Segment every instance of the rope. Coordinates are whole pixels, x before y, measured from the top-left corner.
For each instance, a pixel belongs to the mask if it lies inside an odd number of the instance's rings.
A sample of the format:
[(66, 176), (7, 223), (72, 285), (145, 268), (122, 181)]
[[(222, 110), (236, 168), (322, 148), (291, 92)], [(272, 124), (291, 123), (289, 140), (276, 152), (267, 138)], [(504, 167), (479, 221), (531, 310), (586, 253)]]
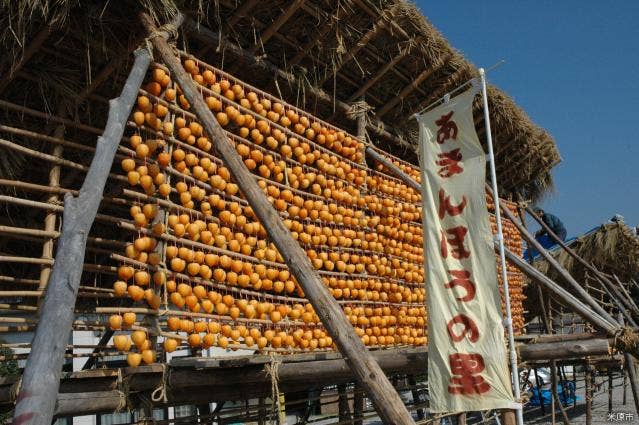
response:
[(639, 343), (639, 338), (634, 332), (632, 328), (625, 326), (615, 333), (614, 338), (614, 347), (622, 346), (624, 351), (634, 351)]
[(160, 383), (158, 387), (154, 389), (151, 395), (151, 400), (154, 402), (159, 402), (161, 401), (165, 403), (168, 401), (167, 396), (167, 389), (169, 385), (169, 380), (170, 370), (168, 368), (166, 363), (162, 363), (162, 378)]
[(129, 410), (128, 405), (129, 405), (128, 400), (128, 384), (124, 382), (122, 374), (122, 369), (118, 367), (118, 373), (116, 383), (116, 390), (119, 396), (119, 402), (118, 406), (115, 410), (115, 413), (118, 413), (126, 409), (127, 411)]
[(17, 382), (14, 383), (10, 388), (9, 394), (10, 398), (10, 401), (13, 402), (16, 400), (21, 388), (22, 378), (22, 376), (20, 376)]
[(175, 51), (177, 56), (178, 51), (176, 45), (176, 41), (179, 35), (178, 26), (173, 23), (169, 22), (156, 29), (145, 38), (144, 42), (149, 53), (152, 61), (154, 61), (153, 50), (154, 50), (151, 42), (154, 38), (161, 37), (166, 39), (170, 47)]
[(276, 359), (274, 355), (271, 352), (270, 357), (271, 360), (270, 363), (265, 365), (265, 370), (266, 374), (270, 377), (271, 381), (272, 403), (271, 409), (271, 413), (274, 414), (280, 410), (280, 392), (278, 383), (279, 377), (279, 367), (282, 363), (281, 360)]

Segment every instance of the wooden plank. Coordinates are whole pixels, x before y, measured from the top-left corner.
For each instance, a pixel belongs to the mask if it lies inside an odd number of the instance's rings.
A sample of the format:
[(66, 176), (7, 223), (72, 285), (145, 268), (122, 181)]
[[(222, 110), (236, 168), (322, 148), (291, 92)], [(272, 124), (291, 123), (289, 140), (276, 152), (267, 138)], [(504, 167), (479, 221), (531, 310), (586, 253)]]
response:
[(32, 56), (36, 54), (40, 48), (46, 41), (49, 37), (52, 31), (51, 26), (46, 25), (39, 31), (31, 41), (15, 64), (10, 64), (8, 55), (6, 61), (9, 65), (9, 69), (7, 70), (0, 69), (5, 76), (0, 82), (0, 93), (2, 93), (11, 83), (20, 69), (30, 60)]
[(376, 83), (389, 71), (393, 68), (410, 53), (412, 47), (414, 42), (409, 41), (407, 46), (400, 51), (397, 55), (395, 55), (391, 61), (387, 61), (375, 74), (362, 85), (358, 89), (358, 90), (350, 96), (349, 101), (350, 103), (358, 99), (366, 93), (368, 89), (372, 87)]
[[(255, 177), (248, 169), (212, 113), (206, 105), (200, 93), (169, 45), (163, 37), (153, 37), (151, 41), (156, 51), (170, 71), (172, 76), (180, 86), (195, 113), (209, 136), (216, 141), (216, 148), (237, 184), (293, 274), (327, 330), (357, 377), (376, 404), (380, 416), (389, 423), (404, 424), (414, 423), (410, 414), (382, 370), (368, 351), (348, 320), (337, 302), (329, 292), (304, 251), (294, 239), (277, 212), (258, 185)], [(141, 19), (148, 33), (154, 34), (158, 31), (151, 18), (143, 13)]]
[[(419, 85), (432, 75), (440, 67), (436, 65), (434, 67), (430, 67), (425, 69), (404, 87), (397, 96), (390, 100), (377, 111), (377, 116), (381, 118), (400, 102), (404, 100), (410, 93), (417, 89)], [(443, 60), (440, 66), (444, 64), (446, 60)]]
[(280, 16), (260, 34), (256, 44), (255, 44), (249, 49), (250, 53), (255, 53), (260, 45), (263, 47), (270, 39), (292, 16), (303, 4), (305, 0), (294, 0)]

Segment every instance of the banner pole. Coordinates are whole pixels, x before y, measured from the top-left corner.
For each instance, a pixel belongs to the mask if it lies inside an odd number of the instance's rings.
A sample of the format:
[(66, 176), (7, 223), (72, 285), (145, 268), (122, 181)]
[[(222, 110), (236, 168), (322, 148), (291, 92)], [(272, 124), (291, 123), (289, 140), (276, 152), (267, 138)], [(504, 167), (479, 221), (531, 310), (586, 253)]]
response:
[[(494, 200), (497, 230), (497, 238), (499, 247), (502, 281), (504, 292), (506, 312), (506, 325), (508, 336), (509, 349), (513, 390), (516, 401), (520, 403), (519, 374), (517, 364), (517, 356), (515, 348), (510, 301), (509, 287), (507, 273), (507, 265), (505, 257), (504, 241), (502, 229), (501, 216), (499, 205), (499, 198), (492, 140), (492, 136), (490, 124), (485, 74), (485, 70), (480, 67), (479, 72), (481, 80), (481, 87), (485, 125), (487, 138), (488, 151), (490, 167), (490, 175)], [(517, 425), (523, 425), (523, 413), (521, 404), (517, 411)]]

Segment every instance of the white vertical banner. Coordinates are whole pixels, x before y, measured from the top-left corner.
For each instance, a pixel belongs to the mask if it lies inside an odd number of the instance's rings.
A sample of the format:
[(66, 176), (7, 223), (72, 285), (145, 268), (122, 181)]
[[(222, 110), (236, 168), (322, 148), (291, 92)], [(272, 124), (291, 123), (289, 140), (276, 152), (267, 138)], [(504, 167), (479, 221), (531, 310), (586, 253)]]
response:
[(428, 375), (431, 411), (439, 413), (518, 408), (514, 400), (510, 383), (493, 244), (493, 240), (486, 203), (485, 180), (486, 164), (485, 155), (475, 131), (472, 113), (472, 102), (479, 88), (475, 86), (438, 107), (418, 116), (422, 173), (423, 222), (428, 303), (428, 332), (429, 336)]

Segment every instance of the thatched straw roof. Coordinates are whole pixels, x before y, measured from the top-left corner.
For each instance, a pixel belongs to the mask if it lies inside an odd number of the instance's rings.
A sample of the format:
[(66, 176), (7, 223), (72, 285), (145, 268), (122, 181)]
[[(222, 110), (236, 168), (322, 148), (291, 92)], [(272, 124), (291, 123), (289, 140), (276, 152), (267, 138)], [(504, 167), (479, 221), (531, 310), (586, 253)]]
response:
[[(577, 254), (592, 264), (599, 270), (610, 275), (616, 275), (621, 281), (626, 282), (639, 277), (639, 238), (632, 229), (622, 222), (607, 223), (571, 241), (569, 245)], [(554, 249), (551, 253), (556, 260), (578, 280), (583, 280), (586, 273), (586, 269), (562, 249)], [(547, 261), (540, 259), (534, 262), (535, 267), (552, 278), (557, 278), (556, 273), (549, 266)]]
[[(12, 52), (0, 61), (0, 98), (41, 110), (56, 110), (59, 99), (75, 98), (72, 107), (77, 117), (99, 126), (104, 118), (103, 107), (90, 104), (97, 97), (109, 97), (117, 91), (128, 58), (122, 55), (142, 36), (137, 17), (139, 10), (148, 10), (163, 23), (178, 9), (216, 34), (221, 34), (224, 42), (213, 43), (192, 25), (189, 31), (183, 30), (178, 46), (260, 88), (274, 93), (354, 133), (357, 125), (342, 108), (364, 99), (369, 108), (369, 137), (379, 146), (416, 164), (414, 149), (417, 139), (416, 124), (411, 115), (478, 74), (476, 67), (460, 55), (411, 3), (401, 0), (268, 0), (237, 0), (193, 1), (155, 0), (106, 2), (94, 1), (2, 0), (0, 11), (0, 41), (3, 51)], [(552, 137), (531, 121), (512, 99), (495, 87), (490, 87), (490, 102), (499, 174), (504, 194), (519, 192), (526, 198), (536, 198), (553, 184), (549, 170), (561, 160)], [(481, 139), (485, 143), (484, 122), (477, 101), (474, 119)], [(284, 80), (265, 70), (276, 68), (296, 77), (294, 82)], [(4, 161), (0, 173), (20, 166)], [(89, 86), (93, 93), (84, 99), (77, 98)], [(330, 96), (317, 96), (318, 90)]]

